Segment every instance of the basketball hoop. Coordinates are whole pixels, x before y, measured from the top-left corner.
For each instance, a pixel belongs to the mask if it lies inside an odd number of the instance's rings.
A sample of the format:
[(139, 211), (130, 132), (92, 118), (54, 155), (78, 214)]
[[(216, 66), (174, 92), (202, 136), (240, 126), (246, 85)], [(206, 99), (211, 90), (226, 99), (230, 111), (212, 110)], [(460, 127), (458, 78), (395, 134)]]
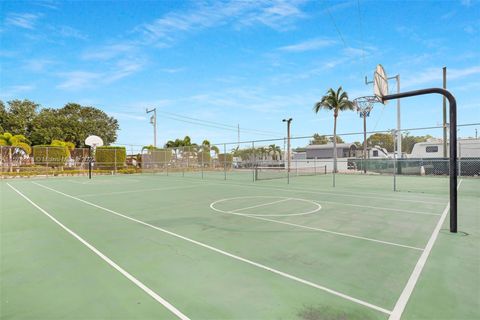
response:
[(371, 109), (372, 110), (375, 103), (382, 103), (380, 99), (376, 96), (363, 96), (365, 97), (360, 97), (353, 100), (354, 105), (357, 112), (361, 118), (370, 116)]
[(89, 179), (91, 179), (92, 175), (92, 168), (93, 164), (92, 153), (92, 149), (95, 150), (97, 146), (98, 147), (103, 146), (103, 140), (99, 137), (95, 135), (89, 135), (85, 140), (85, 145), (89, 146), (89, 154), (88, 165)]

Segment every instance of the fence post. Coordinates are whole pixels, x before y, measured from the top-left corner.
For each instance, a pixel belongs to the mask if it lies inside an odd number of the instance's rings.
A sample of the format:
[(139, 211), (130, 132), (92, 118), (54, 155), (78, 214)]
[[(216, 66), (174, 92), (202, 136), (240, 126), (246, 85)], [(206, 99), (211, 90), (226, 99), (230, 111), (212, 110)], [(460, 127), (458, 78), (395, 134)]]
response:
[(333, 173), (332, 178), (333, 187), (337, 186), (336, 185), (335, 174), (336, 176), (335, 170), (336, 172), (335, 168), (336, 170), (335, 165), (335, 160), (332, 160), (333, 169), (332, 172)]
[(255, 169), (257, 166), (256, 162), (255, 147), (254, 141), (252, 141), (252, 178), (254, 183), (255, 181)]
[(201, 158), (201, 178), (204, 179), (204, 158), (203, 160), (205, 148), (202, 145)]
[(46, 147), (46, 154), (45, 152), (46, 156), (46, 173), (47, 179), (49, 175), (49, 171), (48, 156), (48, 149), (50, 148)]
[(224, 180), (227, 180), (226, 165), (227, 158), (226, 149), (226, 144), (224, 144)]
[[(394, 151), (393, 156), (393, 190), (394, 192), (397, 191), (396, 184), (396, 154)], [(394, 143), (395, 145), (395, 140)]]
[(458, 165), (459, 163), (458, 168), (459, 166), (458, 170), (458, 174), (460, 178), (462, 175), (461, 165), (462, 161), (461, 146), (461, 141), (459, 141), (458, 146)]
[(118, 148), (114, 147), (114, 174), (118, 173), (117, 172), (117, 149)]

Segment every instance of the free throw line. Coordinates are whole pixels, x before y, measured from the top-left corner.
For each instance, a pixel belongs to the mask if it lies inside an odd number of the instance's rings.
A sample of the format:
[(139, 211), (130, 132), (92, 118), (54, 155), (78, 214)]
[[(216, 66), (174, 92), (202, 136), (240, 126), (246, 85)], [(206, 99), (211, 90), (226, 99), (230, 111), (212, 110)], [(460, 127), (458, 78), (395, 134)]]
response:
[(73, 231), (67, 227), (38, 205), (13, 186), (7, 183), (8, 186), (33, 206), (44, 214), (63, 229), (79, 241), (115, 269), (149, 295), (164, 306), (171, 312), (176, 315), (179, 319), (186, 320), (190, 319), (171, 304), (148, 287), (139, 280), (122, 268), (108, 257), (96, 248)]
[(157, 230), (172, 236), (186, 241), (237, 260), (284, 277), (306, 285), (329, 293), (331, 294), (367, 307), (381, 312), (390, 315), (391, 311), (345, 294), (323, 286), (287, 273), (278, 270), (242, 257), (233, 254), (217, 248), (181, 235), (128, 216), (115, 211), (90, 202), (62, 192), (38, 183), (32, 182), (34, 184), (43, 188), (57, 193), (69, 198), (82, 202), (86, 204), (113, 214), (123, 218)]
[[(424, 267), (435, 242), (443, 224), (448, 213), (450, 208), (450, 202), (448, 202), (425, 248), (416, 264), (414, 269), (405, 287), (396, 303), (392, 312), (388, 320), (399, 320), (401, 317), (404, 310), (413, 291), (421, 273)], [(457, 186), (457, 190), (459, 188), (463, 180), (460, 180)]]

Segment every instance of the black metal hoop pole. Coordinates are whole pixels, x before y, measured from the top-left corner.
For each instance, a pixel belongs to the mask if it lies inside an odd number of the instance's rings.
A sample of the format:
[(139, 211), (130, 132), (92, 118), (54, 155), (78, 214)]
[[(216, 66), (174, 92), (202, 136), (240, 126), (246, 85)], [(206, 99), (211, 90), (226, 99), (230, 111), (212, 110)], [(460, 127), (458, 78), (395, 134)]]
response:
[(457, 112), (456, 98), (448, 91), (441, 88), (430, 88), (426, 89), (416, 90), (395, 94), (387, 95), (382, 98), (382, 101), (386, 101), (408, 97), (423, 95), (435, 93), (445, 96), (449, 102), (450, 132), (450, 181), (450, 232), (457, 233), (457, 118), (456, 120)]

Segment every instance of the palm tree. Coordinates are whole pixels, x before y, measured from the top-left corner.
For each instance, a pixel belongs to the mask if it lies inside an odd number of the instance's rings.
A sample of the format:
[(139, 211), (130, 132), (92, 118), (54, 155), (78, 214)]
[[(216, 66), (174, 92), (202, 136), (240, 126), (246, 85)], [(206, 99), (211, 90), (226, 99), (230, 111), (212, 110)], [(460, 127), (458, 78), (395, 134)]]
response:
[(321, 110), (326, 110), (333, 111), (334, 115), (334, 129), (333, 138), (334, 160), (334, 172), (337, 172), (337, 138), (336, 133), (337, 119), (340, 111), (354, 110), (354, 106), (353, 102), (349, 100), (347, 92), (343, 91), (341, 85), (336, 91), (330, 88), (320, 101), (315, 104), (313, 108), (314, 112), (317, 113)]
[(31, 148), (26, 137), (22, 135), (13, 135), (10, 133), (6, 132), (0, 135), (0, 146), (5, 146), (9, 147), (8, 149), (9, 167), (9, 171), (12, 172), (13, 167), (12, 159), (14, 155), (19, 155), (20, 153), (31, 154)]
[(275, 145), (276, 144), (271, 144), (273, 145), (269, 145), (269, 151), (272, 155), (272, 160), (277, 160), (277, 155), (281, 155), (281, 149), (280, 147)]

